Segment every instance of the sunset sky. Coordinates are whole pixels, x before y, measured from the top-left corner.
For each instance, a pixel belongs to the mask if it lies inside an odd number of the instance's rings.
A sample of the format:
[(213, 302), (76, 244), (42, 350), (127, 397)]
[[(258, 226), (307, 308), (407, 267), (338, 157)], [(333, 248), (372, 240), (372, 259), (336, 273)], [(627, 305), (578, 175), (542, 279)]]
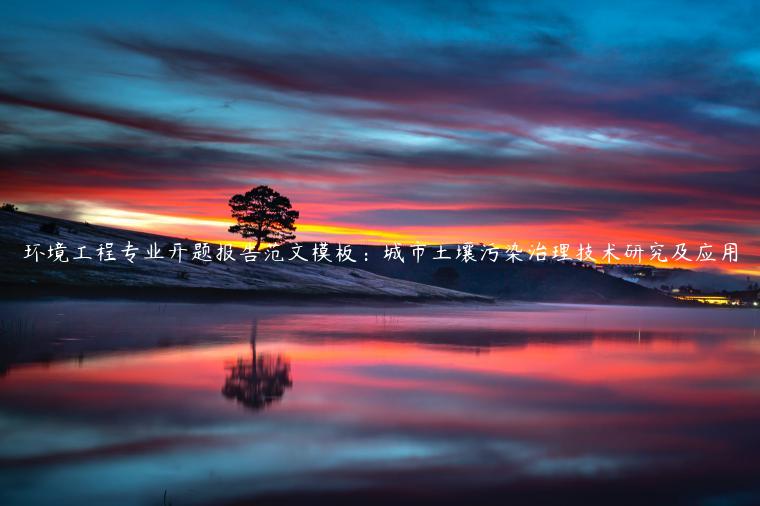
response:
[(709, 265), (760, 276), (760, 5), (756, 2), (637, 2), (626, 9), (615, 2), (353, 2), (22, 2), (4, 0), (0, 12), (0, 200), (17, 204), (22, 210), (206, 240), (230, 240), (228, 197), (262, 183), (288, 196), (301, 213), (297, 239), (357, 243), (476, 242), (518, 245), (590, 242), (601, 250), (608, 242), (668, 245), (686, 241), (691, 257), (703, 242), (713, 243), (720, 256), (724, 242), (739, 243), (740, 265)]

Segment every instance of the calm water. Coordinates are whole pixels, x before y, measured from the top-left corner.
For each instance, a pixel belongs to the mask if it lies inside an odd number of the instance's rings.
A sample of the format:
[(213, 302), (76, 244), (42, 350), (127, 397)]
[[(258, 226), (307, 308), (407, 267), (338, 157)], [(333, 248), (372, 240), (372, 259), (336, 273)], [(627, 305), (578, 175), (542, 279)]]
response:
[(569, 503), (610, 502), (760, 504), (760, 311), (544, 305), (348, 307), (293, 307), (205, 304), (55, 301), (1, 304), (3, 374), (0, 378), (0, 504), (163, 504), (164, 490), (172, 505), (294, 501), (352, 502), (400, 496), (418, 502)]

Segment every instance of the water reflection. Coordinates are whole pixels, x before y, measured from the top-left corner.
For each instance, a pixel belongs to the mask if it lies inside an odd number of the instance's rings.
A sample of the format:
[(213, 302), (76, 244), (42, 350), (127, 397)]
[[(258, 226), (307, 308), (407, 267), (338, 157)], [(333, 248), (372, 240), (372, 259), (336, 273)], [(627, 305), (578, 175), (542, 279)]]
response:
[(222, 394), (229, 399), (235, 399), (247, 407), (258, 410), (283, 397), (286, 388), (292, 387), (290, 360), (279, 354), (261, 353), (257, 355), (256, 344), (258, 322), (254, 319), (250, 338), (252, 359), (246, 362), (243, 357), (239, 357), (236, 363), (226, 367), (229, 371), (222, 389)]
[(0, 321), (28, 320), (29, 325), (18, 325), (9, 372), (0, 379), (0, 501), (1, 505), (72, 504), (160, 504), (165, 489), (173, 504), (293, 504), (350, 504), (424, 502), (436, 504), (531, 503), (760, 504), (760, 458), (760, 342), (754, 332), (760, 312), (530, 305), (475, 307), (407, 306), (391, 308), (300, 307), (296, 308), (223, 305), (166, 305), (159, 310), (144, 304), (66, 302), (0, 306)]

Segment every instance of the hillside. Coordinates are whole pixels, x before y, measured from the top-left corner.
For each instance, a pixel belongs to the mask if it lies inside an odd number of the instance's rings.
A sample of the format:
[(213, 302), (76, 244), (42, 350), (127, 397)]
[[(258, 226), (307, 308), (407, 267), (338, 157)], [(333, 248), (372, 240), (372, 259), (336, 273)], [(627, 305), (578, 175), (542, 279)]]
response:
[[(135, 294), (144, 297), (155, 296), (185, 298), (216, 296), (239, 297), (319, 297), (382, 298), (406, 300), (488, 300), (487, 298), (405, 280), (393, 279), (361, 270), (327, 264), (303, 263), (247, 263), (238, 258), (235, 262), (190, 262), (190, 254), (186, 253), (182, 264), (168, 258), (170, 245), (180, 241), (191, 253), (194, 241), (94, 225), (25, 213), (0, 211), (0, 283), (14, 288), (4, 290), (6, 296), (30, 290), (66, 294), (89, 294), (98, 296)], [(78, 255), (78, 246), (86, 246), (85, 254), (94, 259), (54, 263), (44, 257), (37, 264), (31, 259), (24, 259), (26, 244), (39, 243), (44, 251), (56, 242), (65, 243), (71, 257)], [(112, 242), (116, 262), (99, 262), (96, 253), (98, 244)], [(131, 265), (120, 251), (128, 241), (141, 249)], [(144, 258), (146, 249), (154, 242), (161, 248), (165, 259), (151, 260)]]
[[(630, 283), (616, 277), (603, 274), (590, 268), (577, 266), (566, 263), (546, 261), (542, 262), (526, 261), (510, 263), (503, 256), (493, 263), (487, 256), (484, 261), (480, 261), (481, 253), (476, 254), (477, 262), (465, 263), (455, 260), (433, 260), (437, 253), (437, 248), (427, 248), (417, 264), (410, 247), (401, 248), (405, 262), (384, 260), (384, 246), (353, 246), (353, 256), (358, 260), (355, 266), (375, 274), (508, 300), (578, 303), (611, 304), (671, 305), (679, 304), (671, 298), (649, 288)], [(302, 243), (305, 251), (310, 251), (314, 243)], [(447, 252), (449, 256), (456, 257), (454, 249)]]
[(697, 271), (681, 268), (655, 268), (644, 265), (625, 265), (623, 266), (616, 266), (606, 271), (609, 275), (621, 278), (635, 279), (638, 284), (645, 287), (657, 289), (662, 287), (675, 288), (688, 286), (706, 293), (726, 291), (737, 291), (746, 290), (756, 280), (744, 275), (736, 275), (718, 271), (702, 270)]
[[(189, 262), (195, 241), (82, 223), (25, 213), (0, 212), (0, 283), (24, 289), (42, 287), (48, 292), (122, 295), (127, 291), (144, 296), (191, 298), (202, 296), (275, 296), (316, 298), (324, 296), (339, 296), (420, 300), (489, 300), (493, 299), (554, 302), (671, 305), (676, 301), (653, 290), (588, 268), (553, 262), (507, 262), (504, 258), (467, 263), (455, 260), (436, 261), (434, 248), (428, 248), (418, 264), (409, 247), (401, 248), (405, 263), (384, 260), (384, 246), (352, 246), (355, 263), (336, 263), (334, 256), (337, 245), (330, 244), (329, 249), (333, 263), (314, 263), (311, 254), (314, 243), (303, 242), (301, 253), (310, 262), (244, 262), (235, 250), (236, 261)], [(86, 254), (94, 260), (53, 263), (44, 257), (37, 263), (24, 257), (26, 244), (39, 243), (41, 252), (56, 242), (63, 242), (68, 248), (68, 256), (76, 256), (78, 246), (86, 246)], [(98, 262), (96, 254), (98, 244), (112, 242), (116, 262)], [(168, 258), (171, 245), (180, 241), (187, 250), (182, 264)], [(128, 240), (140, 249), (132, 264), (128, 263), (121, 252)], [(147, 247), (153, 243), (162, 248), (163, 260), (143, 259)], [(284, 259), (292, 255), (290, 245), (281, 247)]]

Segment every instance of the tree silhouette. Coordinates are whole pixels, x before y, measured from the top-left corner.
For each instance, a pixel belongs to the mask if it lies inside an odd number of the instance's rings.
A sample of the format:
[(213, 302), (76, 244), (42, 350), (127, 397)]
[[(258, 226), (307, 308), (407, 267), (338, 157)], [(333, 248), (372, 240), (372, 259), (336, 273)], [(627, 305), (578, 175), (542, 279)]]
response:
[(261, 243), (279, 244), (294, 239), (295, 223), (299, 216), (299, 211), (293, 210), (289, 199), (278, 192), (267, 186), (262, 185), (252, 189), (244, 194), (237, 194), (231, 197), (229, 201), (232, 217), (237, 220), (237, 224), (229, 227), (229, 233), (239, 233), (245, 238), (256, 237), (256, 243), (255, 248), (258, 252)]
[(222, 394), (229, 399), (235, 399), (247, 407), (257, 410), (261, 409), (283, 396), (286, 388), (292, 387), (292, 380), (290, 372), (290, 361), (280, 355), (275, 355), (264, 353), (257, 355), (256, 348), (257, 321), (254, 319), (251, 336), (252, 361), (248, 362), (239, 357), (236, 363), (228, 367), (229, 371), (222, 389)]

